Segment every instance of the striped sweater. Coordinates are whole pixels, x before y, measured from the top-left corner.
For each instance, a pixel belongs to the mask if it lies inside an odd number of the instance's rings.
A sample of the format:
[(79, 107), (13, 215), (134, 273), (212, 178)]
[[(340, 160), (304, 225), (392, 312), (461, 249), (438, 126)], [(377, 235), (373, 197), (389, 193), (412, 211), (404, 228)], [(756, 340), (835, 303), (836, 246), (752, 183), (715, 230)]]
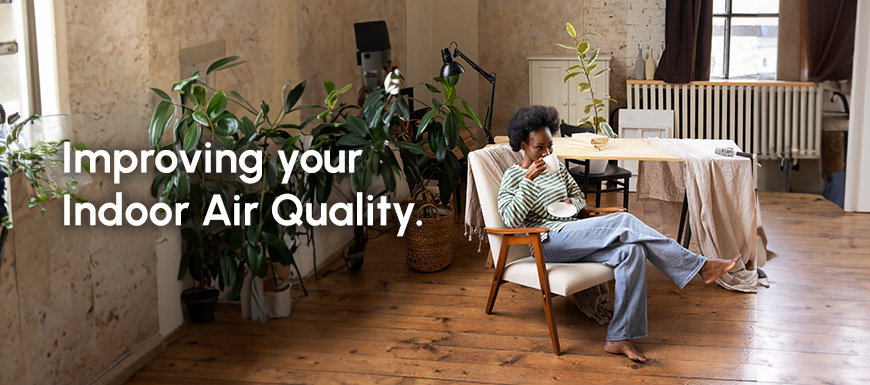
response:
[[(548, 213), (546, 207), (553, 202), (564, 201), (570, 197), (574, 205), (580, 210), (586, 205), (584, 194), (561, 162), (557, 174), (545, 171), (533, 180), (525, 178), (526, 170), (517, 165), (513, 165), (505, 171), (500, 187), (498, 198), (498, 211), (505, 224), (509, 227), (545, 227), (556, 233), (567, 223), (578, 219), (556, 217)], [(546, 239), (548, 234), (542, 234), (542, 239)]]

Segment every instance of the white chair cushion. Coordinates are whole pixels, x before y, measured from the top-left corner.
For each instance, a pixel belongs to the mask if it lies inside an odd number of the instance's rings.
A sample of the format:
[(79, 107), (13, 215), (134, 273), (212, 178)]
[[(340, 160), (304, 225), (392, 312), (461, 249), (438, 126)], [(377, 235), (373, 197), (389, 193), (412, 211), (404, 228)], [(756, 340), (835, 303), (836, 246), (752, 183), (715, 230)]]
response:
[[(551, 292), (558, 295), (566, 296), (613, 279), (613, 272), (611, 268), (599, 263), (547, 263), (548, 279)], [(540, 290), (537, 267), (534, 258), (530, 256), (507, 263), (504, 274), (503, 280)]]
[[(550, 291), (555, 294), (566, 296), (607, 281), (613, 279), (613, 274), (610, 268), (598, 263), (547, 263)], [(487, 227), (498, 228), (506, 228), (498, 212), (497, 199), (502, 174), (505, 170), (492, 170), (483, 164), (481, 153), (485, 151), (511, 151), (506, 145), (495, 148), (491, 147), (471, 152), (468, 156), (469, 166), (472, 171), (484, 220)], [(516, 245), (509, 247), (503, 280), (540, 290), (536, 264), (534, 260), (530, 255), (530, 247), (521, 245)], [(503, 239), (503, 235), (487, 234), (493, 257), (493, 262), (497, 264), (500, 250)]]

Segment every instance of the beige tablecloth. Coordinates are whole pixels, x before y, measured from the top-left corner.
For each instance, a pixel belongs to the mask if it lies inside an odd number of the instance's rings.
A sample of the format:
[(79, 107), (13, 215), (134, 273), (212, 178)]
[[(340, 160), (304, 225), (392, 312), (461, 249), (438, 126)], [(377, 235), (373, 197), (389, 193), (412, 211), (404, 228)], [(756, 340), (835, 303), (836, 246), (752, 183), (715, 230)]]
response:
[(709, 258), (731, 259), (739, 252), (742, 256), (741, 262), (736, 269), (717, 280), (718, 284), (728, 289), (746, 292), (757, 292), (758, 281), (757, 266), (763, 266), (767, 259), (766, 240), (761, 223), (760, 212), (754, 186), (752, 159), (740, 157), (727, 157), (715, 155), (714, 150), (718, 147), (740, 148), (731, 140), (671, 139), (650, 138), (646, 139), (663, 151), (679, 156), (684, 162), (640, 162), (637, 189), (638, 199), (655, 199), (672, 202), (683, 202), (684, 192), (688, 202), (689, 222), (693, 238), (697, 240), (701, 254)]

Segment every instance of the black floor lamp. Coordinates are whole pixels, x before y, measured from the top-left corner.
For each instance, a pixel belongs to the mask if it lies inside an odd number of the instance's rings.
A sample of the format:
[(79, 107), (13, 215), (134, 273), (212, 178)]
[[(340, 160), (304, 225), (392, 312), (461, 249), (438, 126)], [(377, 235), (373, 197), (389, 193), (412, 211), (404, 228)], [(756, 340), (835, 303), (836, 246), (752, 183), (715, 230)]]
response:
[[(442, 58), (444, 63), (440, 72), (440, 76), (445, 78), (465, 72), (461, 64), (454, 61), (454, 57), (460, 57), (474, 69), (486, 80), (491, 84), (491, 89), (489, 105), (484, 119), (483, 126), (487, 139), (487, 144), (493, 144), (494, 141), (491, 130), (492, 111), (494, 106), (494, 92), (496, 77), (494, 73), (487, 72), (481, 68), (458, 49), (458, 44), (452, 41), (449, 46), (441, 50)], [(453, 54), (450, 53), (450, 46), (453, 46)]]

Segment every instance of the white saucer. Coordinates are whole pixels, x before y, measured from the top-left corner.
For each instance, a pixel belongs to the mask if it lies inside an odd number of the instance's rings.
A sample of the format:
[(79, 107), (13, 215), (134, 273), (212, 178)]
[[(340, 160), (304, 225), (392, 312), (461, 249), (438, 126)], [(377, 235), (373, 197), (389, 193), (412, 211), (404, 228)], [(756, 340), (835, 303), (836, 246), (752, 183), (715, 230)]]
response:
[(547, 206), (548, 213), (554, 216), (563, 218), (572, 217), (577, 214), (578, 210), (574, 205), (564, 202), (555, 202)]

